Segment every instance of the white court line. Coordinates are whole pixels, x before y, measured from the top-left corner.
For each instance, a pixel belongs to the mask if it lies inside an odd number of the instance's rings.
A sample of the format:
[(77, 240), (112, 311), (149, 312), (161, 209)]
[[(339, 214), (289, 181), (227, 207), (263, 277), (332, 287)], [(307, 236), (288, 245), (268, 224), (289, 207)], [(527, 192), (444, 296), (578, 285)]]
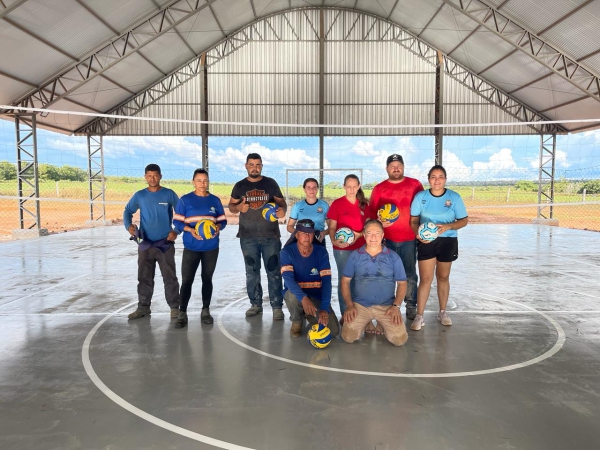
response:
[(91, 363), (89, 354), (90, 344), (93, 337), (99, 328), (109, 319), (125, 309), (137, 304), (137, 301), (126, 305), (113, 313), (108, 315), (97, 324), (88, 334), (85, 339), (82, 349), (82, 360), (85, 371), (91, 380), (101, 392), (118, 405), (137, 416), (157, 426), (185, 437), (217, 447), (229, 450), (255, 450), (248, 447), (241, 446), (209, 437), (172, 424), (156, 417), (136, 407), (119, 396), (105, 385), (95, 372)]
[(571, 258), (556, 254), (552, 253), (552, 256), (563, 259), (565, 259), (576, 262), (579, 264), (588, 265), (594, 267), (600, 268), (600, 265), (590, 263), (583, 261), (580, 259)]
[(49, 287), (48, 288), (36, 291), (29, 294), (20, 298), (1, 304), (0, 303), (0, 308), (7, 305), (30, 297), (50, 290), (63, 285), (70, 282), (78, 279), (82, 277), (90, 275), (90, 273), (85, 273), (87, 274), (84, 274), (57, 284)]
[(556, 354), (562, 347), (566, 340), (565, 332), (559, 324), (545, 313), (538, 311), (531, 307), (509, 300), (497, 298), (496, 299), (518, 305), (537, 313), (543, 317), (554, 326), (558, 335), (557, 340), (553, 347), (546, 352), (530, 360), (521, 363), (490, 369), (475, 371), (444, 373), (424, 373), (420, 374), (402, 373), (390, 373), (331, 368), (297, 361), (271, 354), (247, 345), (231, 335), (225, 328), (222, 321), (223, 316), (230, 307), (246, 299), (245, 297), (229, 304), (219, 315), (217, 322), (219, 328), (224, 335), (233, 342), (240, 346), (260, 355), (287, 363), (320, 370), (343, 373), (372, 376), (385, 377), (408, 378), (440, 378), (461, 377), (490, 374), (508, 371), (522, 368), (536, 364)]

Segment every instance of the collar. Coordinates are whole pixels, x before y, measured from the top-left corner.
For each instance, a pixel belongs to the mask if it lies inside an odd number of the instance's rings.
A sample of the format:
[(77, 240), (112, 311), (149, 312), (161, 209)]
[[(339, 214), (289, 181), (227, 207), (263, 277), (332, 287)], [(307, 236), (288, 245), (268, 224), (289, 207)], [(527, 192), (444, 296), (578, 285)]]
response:
[[(372, 257), (371, 255), (366, 252), (366, 245), (363, 245), (362, 247), (357, 250), (359, 254), (366, 254)], [(392, 251), (384, 245), (383, 246), (382, 251), (378, 254), (388, 254)]]

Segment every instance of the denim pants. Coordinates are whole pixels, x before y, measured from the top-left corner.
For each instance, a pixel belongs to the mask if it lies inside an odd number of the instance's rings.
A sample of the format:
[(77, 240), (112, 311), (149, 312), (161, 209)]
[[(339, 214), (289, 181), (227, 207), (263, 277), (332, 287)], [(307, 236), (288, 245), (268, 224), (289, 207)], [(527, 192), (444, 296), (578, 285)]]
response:
[(175, 258), (175, 248), (172, 244), (164, 254), (159, 248), (152, 247), (144, 251), (138, 251), (138, 309), (142, 310), (149, 311), (154, 290), (154, 283), (156, 264), (158, 263), (163, 280), (165, 289), (165, 298), (170, 308), (178, 308), (180, 304), (179, 285), (176, 273)]
[[(339, 250), (333, 249), (334, 258), (336, 263), (338, 275), (338, 299), (340, 306), (340, 311), (342, 316), (346, 309), (346, 304), (343, 297), (341, 287), (342, 283), (341, 282), (343, 274), (343, 271), (347, 262), (352, 251), (344, 250)], [(353, 291), (354, 283), (354, 279), (353, 277), (350, 284), (351, 292)]]
[(209, 308), (211, 301), (213, 289), (212, 279), (216, 266), (219, 252), (218, 248), (207, 251), (195, 251), (184, 248), (183, 253), (181, 270), (182, 272), (182, 280), (180, 293), (181, 299), (180, 310), (186, 312), (187, 308), (192, 291), (192, 287), (198, 267), (201, 263), (201, 276), (202, 286), (201, 290), (202, 298), (202, 309)]
[(280, 265), (281, 240), (277, 238), (241, 238), (240, 243), (245, 263), (247, 293), (251, 304), (258, 306), (262, 306), (263, 300), (263, 292), (260, 273), (262, 256), (267, 275), (270, 303), (273, 309), (282, 309), (283, 302), (282, 293), (283, 288)]
[[(291, 291), (287, 290), (284, 298), (286, 305), (290, 313), (292, 322), (301, 322), (305, 319), (312, 325), (318, 323), (318, 318), (314, 316), (306, 316), (302, 305), (295, 295)], [(333, 337), (338, 336), (340, 327), (337, 317), (330, 306), (328, 326)], [(315, 297), (309, 296), (308, 297), (318, 311), (321, 305), (321, 301)]]
[(405, 299), (407, 309), (408, 308), (417, 308), (417, 286), (418, 278), (416, 270), (417, 256), (417, 241), (415, 240), (400, 242), (394, 242), (386, 239), (385, 244), (389, 249), (396, 252), (400, 257), (402, 261), (407, 278), (407, 289)]

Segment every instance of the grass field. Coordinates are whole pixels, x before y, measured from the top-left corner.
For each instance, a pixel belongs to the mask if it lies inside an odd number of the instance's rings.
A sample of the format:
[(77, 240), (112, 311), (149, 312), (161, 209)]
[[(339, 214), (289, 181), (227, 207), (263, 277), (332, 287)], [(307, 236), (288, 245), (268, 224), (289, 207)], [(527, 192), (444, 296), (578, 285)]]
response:
[[(524, 192), (508, 186), (447, 186), (459, 192), (465, 202), (472, 222), (487, 223), (530, 223), (537, 215), (537, 207), (533, 206), (522, 207), (518, 205), (537, 205), (537, 192)], [(90, 207), (86, 202), (88, 198), (88, 186), (87, 182), (55, 181), (40, 182), (40, 198), (49, 198), (40, 202), (42, 226), (52, 232), (57, 232), (80, 228), (90, 219)], [(600, 231), (600, 205), (580, 205), (554, 206), (554, 218), (559, 220), (559, 226)], [(134, 192), (147, 186), (141, 178), (139, 182), (107, 181), (105, 196), (107, 202), (119, 202), (106, 205), (106, 218), (115, 221), (121, 220), (124, 203), (128, 201)], [(6, 239), (13, 229), (19, 228), (17, 200), (0, 198), (0, 234)], [(191, 183), (186, 181), (175, 182), (166, 180), (162, 184), (172, 189), (180, 196), (192, 190)], [(211, 192), (219, 197), (226, 205), (233, 185), (217, 184), (211, 185)], [(16, 181), (0, 181), (0, 196), (17, 196)], [(560, 194), (555, 194), (555, 203), (577, 203), (582, 201), (581, 194)], [(324, 199), (329, 202), (344, 195), (344, 189), (326, 186)], [(301, 186), (288, 187), (289, 204), (292, 204), (305, 196)], [(586, 202), (600, 202), (600, 195), (587, 195)], [(286, 187), (282, 186), (283, 193), (286, 194)], [(369, 196), (370, 190), (364, 193)]]

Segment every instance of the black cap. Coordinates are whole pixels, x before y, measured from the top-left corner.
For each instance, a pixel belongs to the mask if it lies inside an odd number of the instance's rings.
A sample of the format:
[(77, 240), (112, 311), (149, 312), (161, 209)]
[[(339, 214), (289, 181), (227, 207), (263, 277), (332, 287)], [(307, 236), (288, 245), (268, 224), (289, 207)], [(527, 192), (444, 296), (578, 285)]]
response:
[(301, 219), (299, 220), (298, 220), (295, 226), (295, 230), (307, 233), (315, 233), (316, 231), (314, 222), (310, 219)]
[(391, 154), (387, 159), (386, 166), (390, 164), (392, 162), (397, 161), (403, 164), (404, 164), (404, 162), (402, 156), (398, 154)]

